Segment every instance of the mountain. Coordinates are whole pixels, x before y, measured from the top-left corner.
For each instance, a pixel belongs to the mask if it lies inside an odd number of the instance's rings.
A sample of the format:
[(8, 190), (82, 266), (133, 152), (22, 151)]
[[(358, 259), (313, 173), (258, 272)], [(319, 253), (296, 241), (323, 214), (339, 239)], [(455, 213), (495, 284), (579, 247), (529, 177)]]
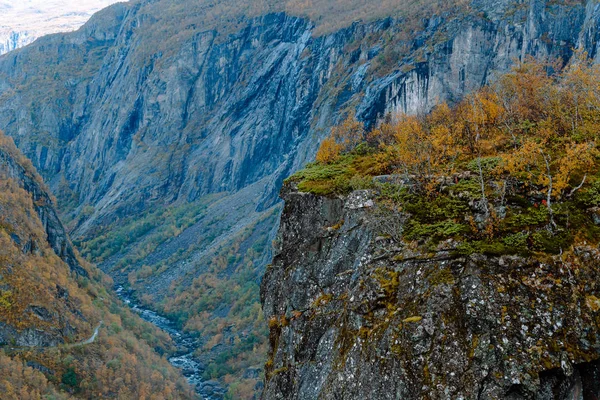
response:
[(113, 277), (116, 283), (134, 289), (139, 300), (173, 319), (186, 330), (200, 332), (204, 345), (197, 351), (205, 364), (204, 377), (242, 382), (246, 391), (260, 388), (258, 372), (268, 345), (266, 324), (259, 305), (259, 283), (269, 260), (281, 207), (277, 194), (284, 179), (313, 159), (322, 138), (350, 112), (369, 127), (391, 112), (424, 113), (443, 100), (453, 103), (510, 68), (516, 59), (555, 57), (567, 62), (577, 46), (597, 58), (599, 9), (594, 1), (454, 1), (382, 2), (377, 8), (360, 1), (317, 1), (257, 2), (160, 0), (119, 3), (99, 12), (77, 32), (50, 36), (0, 58), (0, 125), (32, 161), (58, 197), (58, 208), (70, 234), (84, 255)]
[(29, 0), (16, 2), (8, 0), (1, 0), (0, 5), (0, 55), (24, 46), (31, 43), (41, 36), (55, 33), (73, 31), (82, 26), (94, 13), (107, 6), (116, 2), (116, 0), (56, 1), (58, 0), (49, 1)]
[(110, 279), (93, 267), (80, 260), (54, 209), (54, 200), (42, 180), (29, 161), (15, 147), (12, 140), (0, 134), (0, 241), (2, 249), (0, 253), (0, 387), (4, 399), (50, 398), (142, 398), (152, 394), (158, 398), (193, 398), (191, 390), (181, 375), (156, 353), (155, 349), (164, 352), (172, 351), (173, 345), (165, 334), (135, 316), (110, 293)]

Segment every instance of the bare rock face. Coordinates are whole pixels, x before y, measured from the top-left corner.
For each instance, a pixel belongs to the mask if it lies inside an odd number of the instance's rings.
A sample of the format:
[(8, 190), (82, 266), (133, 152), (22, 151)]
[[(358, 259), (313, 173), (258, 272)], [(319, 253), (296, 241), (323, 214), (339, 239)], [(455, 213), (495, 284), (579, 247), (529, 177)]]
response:
[(290, 185), (281, 192), (285, 202), (273, 265), (268, 267), (260, 290), (265, 314), (269, 320), (271, 352), (266, 371), (264, 399), (555, 399), (595, 399), (600, 393), (600, 337), (598, 289), (600, 249), (584, 245), (575, 250), (576, 258), (563, 260), (558, 257), (457, 255), (453, 241), (442, 242), (435, 251), (400, 244), (379, 235), (380, 219), (373, 207), (356, 207), (358, 197), (366, 206), (365, 193), (357, 191), (346, 197), (328, 198), (298, 192)]

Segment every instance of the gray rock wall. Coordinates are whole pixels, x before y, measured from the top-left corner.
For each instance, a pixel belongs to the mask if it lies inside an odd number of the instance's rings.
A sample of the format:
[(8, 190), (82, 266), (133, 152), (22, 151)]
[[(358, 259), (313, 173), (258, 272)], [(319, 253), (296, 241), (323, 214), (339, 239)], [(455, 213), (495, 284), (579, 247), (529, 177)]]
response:
[[(381, 235), (381, 217), (368, 191), (355, 192), (344, 198), (327, 198), (299, 192), (292, 186), (286, 186), (281, 194), (285, 201), (273, 264), (268, 267), (260, 289), (263, 307), (270, 329), (270, 357), (267, 363), (264, 399), (591, 399), (599, 396), (600, 351), (598, 309), (594, 303), (600, 253), (597, 247), (586, 246), (575, 249), (577, 260), (512, 256), (455, 255), (452, 240), (441, 242), (436, 251), (396, 242)], [(401, 228), (403, 218), (399, 215), (386, 215), (386, 223), (395, 218)]]

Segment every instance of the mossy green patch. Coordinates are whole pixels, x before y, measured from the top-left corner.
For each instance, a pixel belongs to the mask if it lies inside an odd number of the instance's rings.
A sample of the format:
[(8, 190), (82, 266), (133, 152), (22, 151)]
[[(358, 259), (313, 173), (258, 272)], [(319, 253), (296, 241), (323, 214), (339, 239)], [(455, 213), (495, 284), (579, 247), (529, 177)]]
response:
[(464, 216), (469, 210), (468, 205), (465, 200), (460, 199), (447, 195), (440, 195), (433, 198), (423, 195), (412, 194), (407, 191), (402, 191), (394, 195), (394, 201), (399, 202), (403, 211), (411, 215), (404, 229), (404, 235), (407, 240), (426, 240), (429, 244), (434, 245), (441, 240), (454, 237), (460, 237), (466, 234), (470, 231), (469, 225), (465, 223)]
[(598, 179), (592, 181), (589, 187), (584, 188), (577, 193), (577, 198), (580, 203), (584, 206), (589, 207), (596, 207), (600, 206), (600, 179), (596, 178)]
[(467, 168), (471, 171), (478, 173), (481, 166), (481, 171), (486, 174), (492, 172), (495, 168), (499, 166), (501, 162), (501, 157), (481, 157), (479, 160), (477, 159), (472, 160), (467, 164)]
[(447, 189), (455, 194), (467, 194), (470, 199), (481, 199), (481, 185), (477, 180), (473, 179), (463, 179), (458, 182), (454, 185)]
[(12, 297), (12, 291), (8, 290), (4, 291), (0, 291), (0, 308), (5, 310), (11, 308), (13, 304)]
[(549, 214), (548, 209), (544, 206), (532, 206), (525, 209), (517, 209), (511, 208), (505, 219), (501, 224), (508, 229), (515, 229), (528, 228), (541, 225), (548, 224), (549, 220)]
[(341, 155), (335, 162), (328, 164), (314, 162), (309, 164), (302, 170), (297, 172), (286, 180), (286, 183), (296, 182), (300, 191), (324, 196), (349, 193), (350, 191), (372, 186), (372, 176), (379, 174), (381, 171), (376, 160), (372, 155), (372, 151), (366, 147), (359, 145), (355, 150), (347, 154)]
[(453, 285), (455, 282), (454, 276), (451, 271), (447, 268), (441, 268), (433, 271), (429, 274), (427, 278), (429, 282), (432, 286), (436, 286), (444, 284)]
[(443, 239), (457, 236), (468, 231), (469, 227), (464, 224), (458, 223), (451, 220), (447, 220), (431, 224), (422, 224), (414, 220), (410, 220), (407, 225), (406, 234), (406, 239), (417, 239), (427, 237), (432, 240), (436, 241)]

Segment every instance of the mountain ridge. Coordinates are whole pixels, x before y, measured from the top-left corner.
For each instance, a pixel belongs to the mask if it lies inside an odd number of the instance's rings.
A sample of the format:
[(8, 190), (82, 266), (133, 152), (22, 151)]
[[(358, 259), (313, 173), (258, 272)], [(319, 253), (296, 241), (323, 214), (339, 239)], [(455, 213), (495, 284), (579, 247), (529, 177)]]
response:
[[(76, 33), (42, 38), (33, 45), (0, 57), (0, 124), (39, 169), (59, 198), (60, 211), (77, 245), (121, 284), (130, 285), (147, 304), (165, 313), (190, 330), (200, 330), (207, 341), (203, 352), (209, 364), (224, 354), (220, 367), (254, 346), (266, 346), (263, 318), (258, 308), (258, 283), (270, 256), (270, 244), (280, 210), (277, 195), (283, 179), (313, 159), (320, 141), (350, 111), (370, 127), (391, 112), (422, 113), (442, 100), (457, 101), (525, 57), (570, 59), (573, 48), (581, 47), (597, 59), (599, 9), (594, 1), (485, 1), (432, 3), (422, 12), (385, 11), (383, 16), (365, 16), (357, 1), (350, 4), (353, 11), (337, 21), (335, 12), (319, 19), (330, 6), (342, 7), (346, 2), (315, 2), (312, 20), (289, 14), (311, 17), (309, 12), (275, 9), (267, 2), (246, 4), (238, 10), (226, 1), (220, 9), (205, 1), (186, 8), (186, 2), (176, 2), (171, 8), (161, 1), (118, 4), (101, 11)], [(246, 306), (223, 307), (218, 292), (235, 287), (239, 298), (250, 298)], [(257, 359), (246, 359), (234, 374), (240, 375), (262, 363)], [(225, 16), (225, 28), (214, 28), (220, 17)], [(234, 220), (245, 220), (245, 226), (236, 226)], [(233, 226), (237, 235), (224, 233)], [(225, 379), (215, 371), (212, 377)]]

